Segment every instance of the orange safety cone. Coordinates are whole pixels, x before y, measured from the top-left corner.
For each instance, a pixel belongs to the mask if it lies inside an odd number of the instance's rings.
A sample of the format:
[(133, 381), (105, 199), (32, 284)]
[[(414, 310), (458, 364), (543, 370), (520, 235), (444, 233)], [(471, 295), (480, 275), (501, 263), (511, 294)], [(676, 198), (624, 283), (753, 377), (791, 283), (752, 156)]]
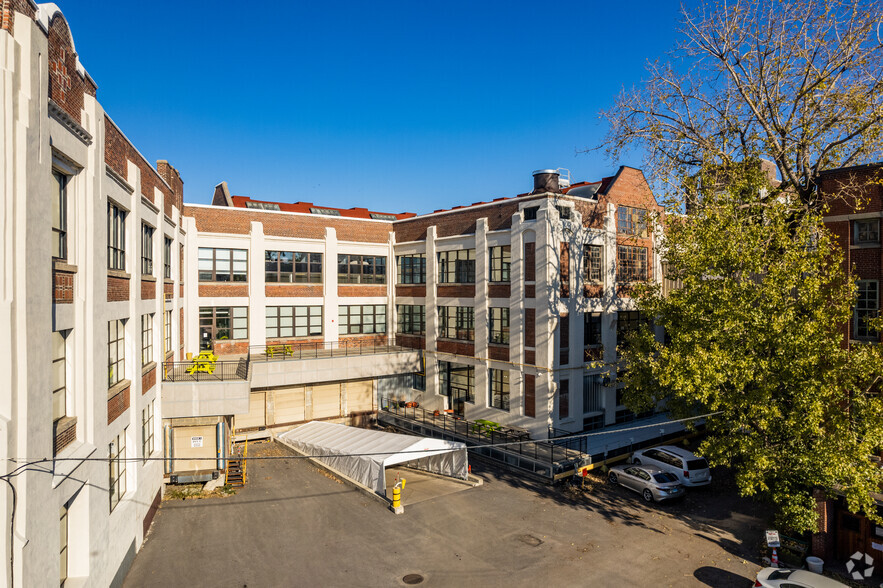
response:
[(771, 567), (778, 568), (779, 566), (779, 561), (776, 548), (773, 548), (771, 559), (771, 564), (770, 562)]

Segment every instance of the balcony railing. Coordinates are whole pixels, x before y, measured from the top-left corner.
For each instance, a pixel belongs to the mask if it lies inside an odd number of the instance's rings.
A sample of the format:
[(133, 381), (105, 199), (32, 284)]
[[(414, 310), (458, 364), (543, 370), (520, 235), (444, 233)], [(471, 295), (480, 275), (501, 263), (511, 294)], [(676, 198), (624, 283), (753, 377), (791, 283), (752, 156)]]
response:
[(210, 382), (244, 380), (248, 379), (249, 357), (243, 357), (233, 361), (217, 361), (209, 362), (198, 360), (175, 362), (163, 362), (162, 380), (169, 382)]
[(285, 342), (263, 345), (249, 346), (251, 361), (261, 362), (312, 359), (381, 354), (409, 351), (414, 351), (413, 348), (396, 345), (394, 338), (388, 337), (383, 340), (359, 341), (346, 340), (335, 342)]

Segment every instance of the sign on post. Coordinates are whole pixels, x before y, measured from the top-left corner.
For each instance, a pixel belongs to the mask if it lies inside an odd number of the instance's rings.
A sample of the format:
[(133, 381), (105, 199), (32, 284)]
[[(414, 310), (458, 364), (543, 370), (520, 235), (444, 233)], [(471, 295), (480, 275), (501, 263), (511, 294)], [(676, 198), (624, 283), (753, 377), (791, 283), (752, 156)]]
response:
[(777, 548), (780, 547), (780, 541), (779, 534), (777, 530), (766, 530), (766, 541), (769, 547)]

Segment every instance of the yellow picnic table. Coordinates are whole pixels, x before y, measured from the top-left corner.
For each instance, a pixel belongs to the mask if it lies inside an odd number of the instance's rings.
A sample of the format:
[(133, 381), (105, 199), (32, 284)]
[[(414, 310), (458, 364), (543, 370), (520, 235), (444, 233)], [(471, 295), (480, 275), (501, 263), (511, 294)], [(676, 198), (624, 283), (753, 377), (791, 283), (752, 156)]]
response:
[(477, 419), (472, 426), (472, 432), (479, 432), (483, 430), (488, 433), (499, 430), (501, 426), (500, 424), (495, 422), (483, 419)]
[(289, 355), (293, 356), (293, 347), (289, 344), (280, 344), (278, 345), (268, 345), (266, 348), (266, 355), (271, 358), (279, 354), (285, 355)]
[(188, 374), (192, 375), (198, 372), (202, 372), (210, 374), (214, 373), (217, 356), (209, 350), (203, 350), (198, 355), (193, 358), (193, 363), (186, 370)]

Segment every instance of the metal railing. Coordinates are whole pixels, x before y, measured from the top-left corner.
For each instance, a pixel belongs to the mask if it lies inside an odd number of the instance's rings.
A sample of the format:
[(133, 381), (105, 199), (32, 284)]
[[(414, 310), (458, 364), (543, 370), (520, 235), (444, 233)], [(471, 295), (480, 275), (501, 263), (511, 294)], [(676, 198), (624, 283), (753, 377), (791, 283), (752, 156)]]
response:
[(198, 382), (248, 380), (249, 358), (244, 357), (233, 361), (224, 361), (204, 362), (197, 360), (171, 362), (163, 362), (163, 381), (172, 382)]
[(381, 397), (379, 409), (416, 422), (448, 432), (470, 441), (474, 441), (477, 445), (512, 443), (499, 449), (503, 452), (518, 454), (534, 461), (550, 464), (567, 463), (586, 457), (577, 450), (557, 445), (548, 441), (531, 441), (528, 432), (502, 426), (497, 430), (489, 428), (481, 423), (464, 419), (442, 412), (428, 411), (419, 407), (406, 407), (402, 401)]
[(340, 357), (381, 354), (416, 350), (412, 348), (396, 345), (394, 337), (387, 337), (381, 340), (362, 341), (354, 340), (348, 340), (332, 342), (284, 342), (262, 345), (254, 345), (249, 348), (251, 360), (261, 362)]

